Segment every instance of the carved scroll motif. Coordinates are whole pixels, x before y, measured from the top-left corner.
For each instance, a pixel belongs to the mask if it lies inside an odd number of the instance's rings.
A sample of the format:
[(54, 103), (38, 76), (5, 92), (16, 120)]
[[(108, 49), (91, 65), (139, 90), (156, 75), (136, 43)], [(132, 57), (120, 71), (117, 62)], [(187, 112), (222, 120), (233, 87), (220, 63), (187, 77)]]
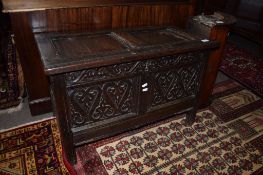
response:
[(107, 82), (102, 84), (98, 84), (89, 86), (82, 86), (67, 90), (70, 97), (70, 109), (73, 127), (80, 126), (84, 124), (97, 122), (106, 119), (122, 115), (128, 114), (134, 112), (135, 106), (134, 102), (137, 97), (134, 87), (137, 81), (133, 78), (129, 79)]
[(114, 78), (122, 76), (128, 76), (137, 74), (143, 72), (153, 71), (157, 71), (160, 69), (169, 67), (173, 66), (177, 66), (179, 67), (186, 64), (190, 64), (194, 61), (200, 62), (200, 58), (203, 58), (204, 54), (200, 53), (189, 53), (187, 54), (182, 54), (174, 56), (168, 56), (162, 57), (158, 59), (152, 59), (133, 62), (127, 63), (118, 64), (109, 66), (101, 67), (97, 68), (93, 68), (85, 70), (72, 72), (66, 74), (67, 80), (66, 78), (67, 86), (69, 86), (93, 81), (106, 80), (104, 79)]
[(113, 65), (104, 67), (87, 69), (88, 70), (79, 71), (75, 72), (67, 73), (67, 85), (71, 85), (88, 82), (101, 80), (111, 78), (115, 78), (119, 76), (133, 74), (139, 72), (143, 70), (142, 63), (140, 62), (133, 62), (131, 63), (126, 63)]
[(189, 96), (197, 94), (198, 91), (200, 86), (199, 77), (200, 79), (201, 64), (199, 63), (197, 64), (183, 67), (172, 70), (170, 70), (163, 72), (158, 72), (154, 74), (152, 74), (153, 84), (153, 95), (151, 105), (152, 107), (155, 106), (170, 102), (171, 101)]
[(173, 56), (167, 56), (156, 59), (151, 59), (102, 67), (98, 68), (94, 68), (68, 73), (66, 80), (68, 91), (71, 118), (73, 127), (82, 126), (91, 123), (98, 122), (120, 116), (134, 114), (138, 111), (139, 95), (138, 89), (142, 86), (139, 82), (142, 77), (147, 75), (146, 81), (152, 86), (148, 90), (152, 92), (150, 99), (152, 99), (150, 104), (146, 104), (149, 108), (164, 104), (178, 99), (197, 94), (200, 86), (200, 75), (203, 64), (203, 58), (205, 58), (205, 54), (201, 53), (190, 53)]

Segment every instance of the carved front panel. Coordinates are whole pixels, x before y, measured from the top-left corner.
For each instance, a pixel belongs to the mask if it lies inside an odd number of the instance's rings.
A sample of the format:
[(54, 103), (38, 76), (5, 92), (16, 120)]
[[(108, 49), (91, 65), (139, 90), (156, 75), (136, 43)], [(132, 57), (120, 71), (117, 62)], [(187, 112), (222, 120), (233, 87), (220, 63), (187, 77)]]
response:
[(144, 62), (145, 68), (146, 71), (151, 72), (158, 71), (162, 69), (165, 69), (170, 68), (176, 66), (176, 67), (180, 67), (185, 65), (194, 64), (195, 62), (199, 62), (204, 60), (202, 59), (206, 56), (205, 55), (204, 53), (197, 52), (195, 53), (191, 53), (175, 55), (167, 56), (162, 57), (158, 59), (150, 59)]
[[(125, 118), (125, 116), (136, 115), (141, 109), (148, 108), (148, 111), (163, 104), (172, 102), (172, 101), (197, 94), (200, 86), (201, 71), (205, 60), (206, 54), (198, 52), (194, 53), (190, 53), (145, 60), (89, 69), (68, 73), (66, 73), (66, 78), (67, 90), (69, 98), (70, 113), (72, 126), (76, 127), (94, 123), (117, 117)], [(152, 93), (145, 93), (146, 90)], [(146, 83), (146, 87), (142, 86)], [(151, 85), (148, 88), (147, 84)], [(139, 105), (139, 101), (142, 103)]]
[(166, 56), (159, 58), (145, 60), (133, 62), (125, 63), (118, 64), (109, 66), (94, 68), (78, 71), (67, 73), (66, 74), (66, 80), (67, 86), (71, 86), (77, 84), (81, 84), (94, 81), (102, 80), (106, 80), (112, 78), (120, 77), (129, 76), (137, 74), (144, 72), (154, 71), (158, 71), (160, 69), (169, 67), (174, 66), (180, 66), (193, 63), (199, 61), (204, 57), (204, 53), (188, 53), (186, 54), (182, 54), (170, 56)]
[(143, 70), (144, 70), (142, 62), (138, 61), (136, 62), (125, 63), (108, 66), (96, 68), (87, 69), (85, 70), (68, 73), (66, 75), (66, 81), (68, 86), (77, 84), (81, 84), (89, 82), (96, 81), (123, 76), (133, 75)]
[(117, 80), (87, 85), (80, 85), (72, 88), (68, 88), (67, 92), (69, 97), (69, 101), (71, 120), (72, 127), (76, 127), (81, 126), (87, 124), (98, 122), (106, 119), (110, 119), (114, 117), (129, 115), (129, 114), (133, 115), (137, 112), (138, 92), (136, 88), (138, 85), (138, 78), (127, 78), (125, 79)]
[(198, 62), (200, 63), (196, 63), (187, 65), (180, 67), (174, 67), (170, 69), (163, 71), (157, 72), (150, 74), (152, 86), (152, 94), (151, 103), (149, 107), (151, 108), (167, 103), (172, 102), (172, 101), (197, 94), (200, 87), (201, 72), (203, 67), (203, 62)]

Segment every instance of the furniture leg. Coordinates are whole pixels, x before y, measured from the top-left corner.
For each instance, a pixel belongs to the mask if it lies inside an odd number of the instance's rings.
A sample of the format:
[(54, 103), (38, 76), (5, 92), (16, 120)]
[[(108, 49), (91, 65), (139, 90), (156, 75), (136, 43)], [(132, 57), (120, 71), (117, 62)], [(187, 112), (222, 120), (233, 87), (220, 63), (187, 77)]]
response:
[(194, 107), (193, 109), (187, 112), (186, 115), (186, 123), (189, 127), (190, 126), (195, 122), (196, 113), (197, 111)]
[(66, 105), (67, 101), (66, 100), (66, 95), (64, 90), (65, 86), (65, 81), (63, 76), (59, 77), (60, 76), (55, 76), (49, 79), (52, 85), (51, 92), (52, 103), (54, 114), (56, 118), (60, 131), (61, 140), (65, 157), (69, 163), (70, 162), (73, 166), (76, 162), (76, 155), (74, 147), (73, 136), (73, 134), (70, 128), (70, 121), (68, 113), (68, 108)]

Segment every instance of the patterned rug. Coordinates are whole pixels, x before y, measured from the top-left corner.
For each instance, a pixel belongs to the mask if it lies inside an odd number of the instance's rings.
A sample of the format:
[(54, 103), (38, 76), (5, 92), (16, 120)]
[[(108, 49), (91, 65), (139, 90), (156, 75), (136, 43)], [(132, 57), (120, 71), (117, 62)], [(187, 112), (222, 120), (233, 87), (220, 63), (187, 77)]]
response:
[[(184, 115), (174, 117), (165, 121), (114, 137), (91, 144), (83, 146), (77, 149), (78, 164), (74, 167), (79, 174), (98, 175), (130, 175), (136, 174), (143, 175), (198, 174), (204, 175), (219, 174), (239, 175), (244, 174), (262, 174), (263, 160), (263, 149), (262, 144), (263, 134), (262, 130), (263, 126), (262, 120), (263, 114), (261, 108), (263, 105), (260, 98), (233, 81), (229, 81), (218, 86), (214, 91), (214, 102), (212, 106), (199, 112), (196, 123), (192, 127), (185, 126), (185, 122)], [(219, 101), (225, 105), (218, 106)]]
[(252, 90), (260, 96), (263, 97), (263, 59), (259, 58), (248, 52), (243, 49), (240, 48), (233, 44), (228, 44), (226, 47), (225, 53), (221, 65), (220, 70), (228, 76), (243, 84), (245, 86)]
[(69, 174), (63, 163), (62, 156), (62, 150), (60, 141), (60, 137), (56, 122), (53, 118), (52, 120), (43, 121), (39, 123), (27, 126), (14, 129), (0, 133), (0, 175), (50, 175)]
[(225, 91), (221, 92), (215, 92), (222, 87), (219, 86), (225, 87), (225, 85), (218, 85), (216, 90), (215, 88), (213, 96), (213, 101), (209, 108), (222, 120), (225, 122), (227, 122), (241, 116), (242, 115), (255, 110), (263, 106), (263, 99), (262, 99), (247, 89), (243, 87), (237, 83), (231, 80), (227, 82), (228, 86), (232, 86), (228, 89), (221, 89)]
[(263, 105), (262, 100), (250, 91), (241, 86), (237, 83), (231, 80), (230, 81), (217, 86), (214, 90), (213, 97), (214, 98), (213, 102), (209, 108), (222, 120), (230, 127), (234, 129), (238, 133), (240, 134), (241, 138), (248, 141), (263, 153)]
[(23, 95), (24, 91), (24, 80), (22, 70), (14, 44), (12, 42), (11, 34), (7, 33), (6, 36), (2, 37), (1, 44), (0, 49), (1, 47), (0, 62), (0, 109), (8, 108), (9, 107), (18, 105), (20, 102), (19, 96), (20, 97)]
[[(195, 123), (190, 127), (185, 125), (185, 116), (182, 114), (137, 130), (127, 132), (117, 136), (79, 147), (76, 149), (78, 162), (74, 167), (78, 175), (172, 175), (183, 174), (204, 175), (218, 174), (223, 175), (239, 175), (253, 174), (258, 175), (263, 173), (263, 125), (262, 121), (263, 113), (263, 105), (256, 108), (250, 104), (260, 100), (258, 97), (235, 82), (228, 82), (219, 85), (214, 91), (214, 103), (218, 100), (224, 101), (226, 109), (219, 107), (211, 106), (198, 112), (197, 119)], [(54, 119), (0, 133), (0, 174), (8, 175), (15, 174), (68, 174), (62, 159), (61, 146), (58, 129), (55, 120)], [(231, 117), (232, 115), (238, 113), (239, 116)], [(231, 100), (233, 98), (240, 100)]]

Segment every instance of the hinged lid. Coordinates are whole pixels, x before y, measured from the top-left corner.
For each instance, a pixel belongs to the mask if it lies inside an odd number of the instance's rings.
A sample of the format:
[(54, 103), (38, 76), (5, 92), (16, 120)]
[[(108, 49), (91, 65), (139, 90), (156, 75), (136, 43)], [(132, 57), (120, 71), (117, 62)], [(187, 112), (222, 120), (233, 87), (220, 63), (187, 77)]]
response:
[(96, 33), (77, 33), (73, 34), (67, 33), (58, 33), (36, 34), (35, 36), (46, 74), (54, 74), (68, 72), (87, 68), (96, 67), (126, 62), (159, 57), (161, 56), (170, 55), (192, 51), (214, 48), (218, 46), (218, 43), (214, 41), (202, 41), (199, 37), (191, 35), (177, 29), (167, 27), (169, 28), (150, 28), (104, 32)]

